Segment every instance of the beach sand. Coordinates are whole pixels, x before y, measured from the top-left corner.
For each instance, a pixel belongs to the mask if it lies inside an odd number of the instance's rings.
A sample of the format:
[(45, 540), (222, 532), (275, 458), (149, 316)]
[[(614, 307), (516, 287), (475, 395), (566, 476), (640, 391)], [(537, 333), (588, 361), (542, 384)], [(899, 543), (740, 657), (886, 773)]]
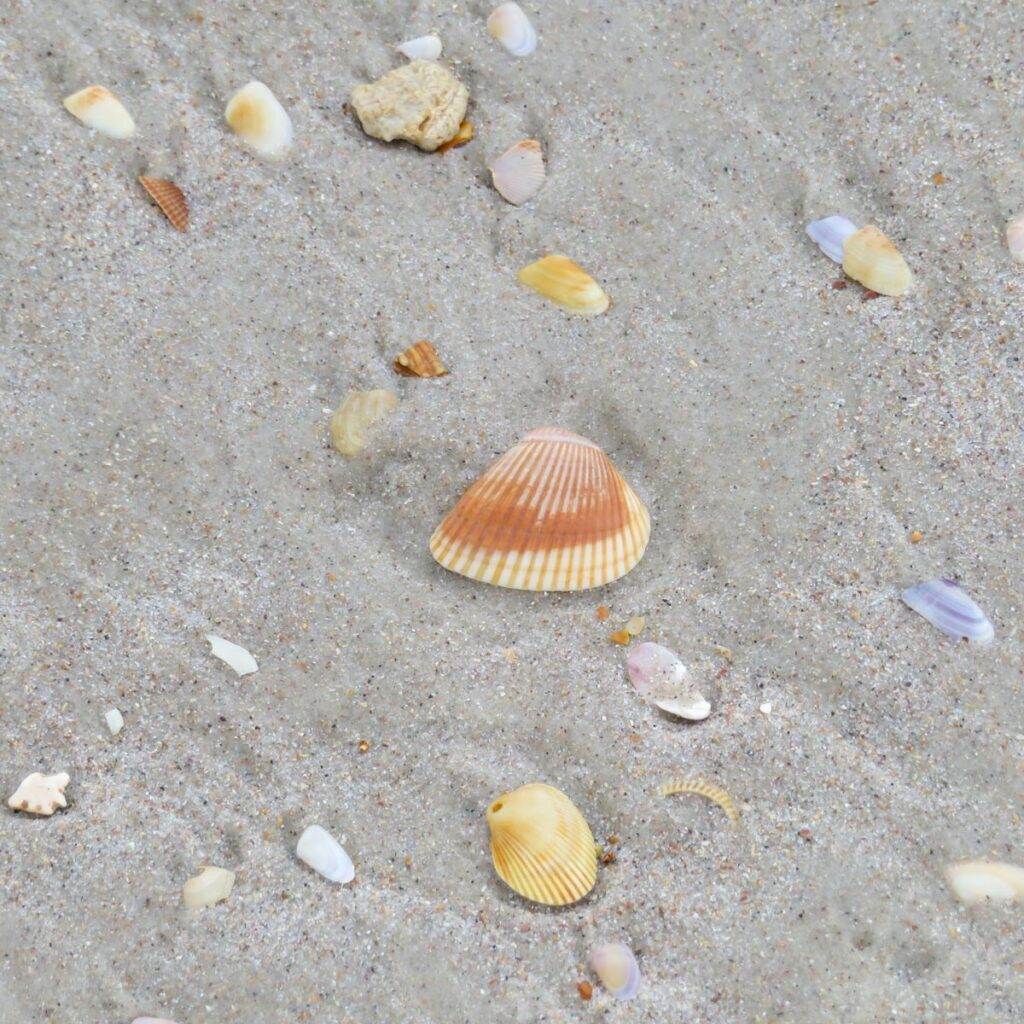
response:
[[(990, 1024), (1024, 1016), (1019, 909), (960, 907), (942, 876), (948, 862), (981, 856), (1020, 862), (1023, 735), (1021, 610), (1022, 460), (1021, 274), (1001, 239), (1006, 217), (1024, 210), (1019, 9), (1012, 2), (593, 2), (526, 5), (541, 38), (535, 55), (515, 61), (486, 34), (487, 3), (18, 0), (0, 14), (2, 328), (0, 759), (5, 798), (30, 770), (70, 772), (69, 807), (50, 819), (0, 814), (0, 1018), (7, 1024), (123, 1024), (144, 1013), (188, 1024), (525, 1024), (592, 1021)], [(499, 591), (446, 573), (426, 551), (431, 529), (484, 468), (532, 427), (560, 424), (601, 444), (650, 509), (654, 527), (646, 558), (623, 580), (594, 592), (558, 595)], [(536, 780), (564, 789), (616, 855), (585, 902), (557, 911), (526, 904), (494, 876), (483, 811), (500, 792)], [(400, 64), (395, 44), (433, 28), (470, 93), (476, 140), (442, 156), (369, 139), (344, 107), (352, 87)], [(680, 724), (640, 702), (607, 635), (635, 613), (686, 662), (714, 709), (704, 723)], [(835, 212), (881, 227), (901, 248), (917, 277), (911, 296), (868, 300), (803, 234), (807, 220)], [(938, 574), (957, 577), (995, 622), (995, 642), (975, 648), (949, 640), (899, 602), (901, 588)], [(223, 123), (226, 98), (252, 77), (267, 82), (294, 119), (295, 147), (279, 162), (257, 159)], [(575, 320), (517, 283), (515, 271), (547, 251), (572, 255), (613, 297), (605, 316)], [(394, 388), (400, 407), (355, 460), (330, 450), (326, 420), (349, 388)], [(513, 209), (490, 188), (487, 162), (526, 136), (543, 143), (549, 179), (534, 201)], [(112, 88), (136, 118), (137, 135), (122, 143), (91, 133), (60, 107), (63, 96), (94, 81)], [(637, 952), (645, 980), (636, 1000), (618, 1004), (596, 984), (585, 958), (598, 941), (624, 941)], [(353, 884), (335, 888), (294, 858), (296, 838), (312, 822), (337, 835), (357, 865)], [(189, 233), (174, 233), (135, 180), (145, 172), (174, 177), (192, 203)], [(238, 872), (231, 898), (212, 909), (185, 911), (180, 886), (205, 863)], [(738, 826), (699, 797), (657, 797), (660, 781), (692, 773), (718, 781), (742, 804)], [(452, 373), (435, 381), (396, 377), (390, 360), (418, 338), (432, 339)], [(241, 679), (208, 653), (207, 631), (247, 646), (261, 669)], [(111, 739), (102, 713), (121, 709), (126, 728)]]

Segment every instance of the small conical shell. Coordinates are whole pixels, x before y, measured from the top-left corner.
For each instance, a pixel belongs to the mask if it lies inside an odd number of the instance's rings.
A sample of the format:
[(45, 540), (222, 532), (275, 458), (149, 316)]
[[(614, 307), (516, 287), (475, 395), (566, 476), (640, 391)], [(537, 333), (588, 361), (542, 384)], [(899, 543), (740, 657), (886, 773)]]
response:
[(202, 867), (200, 873), (187, 881), (182, 890), (182, 899), (185, 906), (192, 909), (209, 906), (228, 898), (233, 887), (235, 879), (234, 873), (229, 870), (213, 866)]
[(511, 204), (520, 205), (532, 198), (541, 188), (545, 179), (545, 167), (540, 143), (531, 139), (519, 142), (506, 151), (492, 164), (490, 168), (495, 189)]
[(487, 25), (489, 33), (512, 55), (522, 57), (533, 53), (537, 45), (536, 33), (529, 19), (517, 2), (507, 2), (499, 5), (488, 17)]
[(424, 378), (432, 378), (445, 375), (449, 372), (442, 363), (434, 346), (428, 341), (423, 340), (414, 344), (401, 353), (394, 361), (394, 368), (399, 374)]
[(330, 881), (341, 884), (346, 884), (352, 881), (355, 875), (354, 865), (347, 853), (332, 835), (320, 826), (310, 825), (304, 830), (296, 846), (296, 855), (301, 860)]
[(542, 428), (531, 432), (476, 480), (437, 528), (430, 541), (430, 553), (446, 569), (480, 582), (529, 591), (574, 591), (600, 586), (625, 575), (641, 560), (650, 535), (650, 519), (647, 510), (604, 452), (589, 440), (560, 428)]
[(542, 258), (520, 270), (517, 276), (520, 281), (569, 312), (578, 315), (593, 315), (602, 313), (608, 309), (610, 300), (594, 279), (572, 260), (563, 255), (554, 254)]
[(64, 98), (63, 105), (69, 112), (87, 126), (115, 139), (126, 139), (133, 135), (135, 126), (132, 118), (120, 101), (104, 86), (92, 85)]
[(409, 60), (437, 60), (442, 54), (442, 41), (436, 34), (429, 34), (403, 42), (397, 47), (398, 51)]
[(892, 242), (879, 229), (868, 225), (851, 235), (844, 242), (842, 267), (846, 274), (867, 288), (880, 294), (897, 297), (905, 294), (911, 286), (912, 276), (904, 259)]
[(228, 123), (238, 135), (262, 156), (269, 157), (280, 154), (291, 145), (293, 136), (292, 123), (289, 116), (270, 89), (262, 82), (254, 81), (239, 89), (230, 99), (225, 110), (225, 117)]
[(553, 906), (563, 906), (580, 900), (592, 889), (596, 881), (596, 849), (593, 835), (583, 816), (564, 793), (548, 785), (536, 783), (522, 786), (497, 798), (487, 810), (487, 820), (490, 831), (492, 859), (497, 874), (516, 892), (532, 901)]
[(388, 389), (379, 389), (368, 391), (350, 391), (341, 405), (330, 418), (330, 430), (333, 448), (347, 457), (355, 456), (366, 445), (366, 431), (385, 417), (397, 407), (398, 397)]
[(189, 209), (185, 197), (181, 190), (173, 181), (146, 176), (140, 176), (139, 181), (164, 214), (175, 229), (184, 232), (188, 227)]

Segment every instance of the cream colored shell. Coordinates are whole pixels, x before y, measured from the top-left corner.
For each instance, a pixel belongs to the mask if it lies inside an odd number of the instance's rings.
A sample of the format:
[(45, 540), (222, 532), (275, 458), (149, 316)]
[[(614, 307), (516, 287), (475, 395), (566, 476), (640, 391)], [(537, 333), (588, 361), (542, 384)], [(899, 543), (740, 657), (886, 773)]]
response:
[(844, 244), (842, 266), (845, 273), (866, 287), (880, 294), (897, 297), (906, 294), (912, 283), (912, 275), (904, 259), (895, 246), (880, 230), (872, 226), (862, 228), (846, 239)]

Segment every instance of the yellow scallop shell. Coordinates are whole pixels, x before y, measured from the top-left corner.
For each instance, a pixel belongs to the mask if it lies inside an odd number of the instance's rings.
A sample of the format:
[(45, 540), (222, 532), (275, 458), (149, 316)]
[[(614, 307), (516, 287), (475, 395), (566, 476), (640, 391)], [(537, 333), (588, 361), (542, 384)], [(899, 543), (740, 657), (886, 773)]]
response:
[(501, 795), (486, 810), (494, 868), (501, 879), (519, 894), (532, 901), (552, 906), (562, 906), (576, 902), (588, 894), (596, 883), (597, 857), (593, 834), (580, 812), (564, 793), (553, 787), (535, 782)]
[(586, 316), (604, 313), (608, 308), (611, 301), (594, 279), (572, 260), (564, 255), (555, 254), (543, 257), (519, 271), (517, 276), (520, 281), (572, 314)]
[(872, 226), (866, 226), (847, 238), (844, 244), (842, 266), (845, 273), (869, 289), (886, 296), (901, 296), (909, 290), (912, 282), (912, 275), (906, 262), (893, 243), (878, 229)]

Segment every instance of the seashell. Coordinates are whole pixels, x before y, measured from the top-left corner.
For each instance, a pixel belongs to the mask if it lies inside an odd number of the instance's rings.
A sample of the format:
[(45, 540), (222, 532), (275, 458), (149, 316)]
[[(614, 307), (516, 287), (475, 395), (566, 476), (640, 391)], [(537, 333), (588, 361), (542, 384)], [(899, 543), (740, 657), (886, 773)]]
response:
[(596, 947), (590, 954), (590, 966), (608, 992), (619, 1000), (631, 1000), (638, 992), (641, 980), (641, 975), (635, 955), (629, 947), (620, 943), (611, 943)]
[(468, 120), (464, 120), (456, 133), (452, 138), (438, 146), (434, 153), (440, 154), (444, 153), (451, 149), (460, 147), (465, 145), (475, 137), (475, 129), (473, 123)]
[(857, 231), (856, 226), (846, 218), (840, 215), (833, 215), (819, 220), (813, 221), (807, 225), (806, 232), (818, 245), (824, 254), (838, 264), (843, 263), (844, 246), (847, 239)]
[(173, 181), (145, 176), (140, 176), (139, 181), (164, 214), (175, 229), (183, 232), (187, 229), (189, 216), (189, 208), (184, 195), (179, 187)]
[(893, 243), (878, 229), (872, 226), (867, 226), (854, 233), (844, 242), (842, 268), (847, 275), (867, 288), (880, 294), (897, 297), (906, 293), (911, 286), (912, 277), (906, 262)]
[(234, 131), (260, 155), (267, 157), (279, 155), (289, 148), (293, 139), (293, 129), (290, 117), (269, 88), (259, 81), (252, 81), (237, 91), (229, 100), (225, 110), (225, 118)]
[(534, 196), (541, 188), (545, 179), (545, 166), (540, 144), (537, 140), (528, 139), (515, 144), (505, 152), (490, 166), (494, 187), (512, 205), (521, 205)]
[(483, 473), (436, 528), (429, 544), (431, 554), (444, 568), (477, 581), (515, 589), (538, 591), (575, 591), (600, 586), (626, 574), (641, 560), (650, 534), (650, 517), (645, 507), (602, 450), (589, 440), (558, 427), (535, 429)]
[(8, 806), (14, 810), (42, 816), (51, 816), (57, 808), (67, 807), (67, 801), (63, 791), (70, 782), (70, 775), (65, 772), (49, 775), (35, 772), (28, 775), (21, 783), (8, 801)]
[(487, 809), (487, 820), (490, 831), (492, 857), (495, 870), (501, 879), (519, 894), (532, 901), (552, 906), (561, 906), (577, 902), (590, 892), (596, 882), (597, 854), (592, 832), (580, 812), (564, 793), (548, 785), (534, 782), (499, 796)]
[(442, 41), (437, 35), (429, 34), (402, 43), (396, 49), (409, 60), (437, 60), (442, 54)]
[(210, 906), (227, 899), (231, 892), (235, 881), (235, 874), (229, 870), (212, 866), (205, 866), (200, 868), (200, 873), (187, 881), (182, 890), (182, 899), (185, 906), (191, 909)]
[(517, 276), (520, 281), (569, 312), (578, 315), (593, 315), (603, 313), (609, 306), (610, 300), (594, 279), (568, 257), (556, 254), (543, 257), (519, 271)]
[(296, 846), (296, 854), (298, 858), (330, 881), (345, 884), (352, 881), (355, 875), (354, 866), (348, 854), (334, 838), (323, 827), (312, 825), (304, 830)]
[(1011, 219), (1006, 226), (1006, 239), (1009, 252), (1014, 260), (1024, 262), (1024, 215)]
[(85, 88), (66, 97), (63, 102), (65, 109), (87, 126), (115, 139), (125, 139), (134, 135), (135, 127), (133, 119), (119, 100), (103, 86), (93, 85)]
[(946, 877), (957, 898), (964, 904), (971, 905), (986, 902), (1020, 902), (1024, 896), (1024, 868), (1006, 863), (978, 861), (968, 861), (949, 866), (946, 870)]
[(118, 709), (112, 708), (105, 713), (104, 718), (106, 724), (111, 735), (115, 736), (123, 729), (124, 721), (122, 714)]
[(529, 19), (517, 2), (505, 2), (494, 9), (487, 20), (488, 31), (512, 56), (521, 57), (534, 53), (537, 45), (536, 33)]
[(653, 642), (644, 642), (631, 652), (627, 660), (627, 672), (634, 687), (640, 695), (668, 713), (681, 718), (697, 721), (707, 718), (710, 713), (710, 705), (694, 688), (690, 682), (688, 673), (682, 662), (671, 650)]
[(401, 353), (394, 361), (394, 368), (399, 374), (424, 378), (433, 378), (445, 375), (449, 372), (442, 363), (434, 346), (428, 341), (423, 340), (414, 344)]
[(351, 104), (366, 134), (384, 141), (405, 140), (425, 151), (433, 152), (458, 133), (465, 117), (469, 96), (467, 88), (445, 67), (433, 61), (415, 60), (405, 66), (395, 69), (373, 83), (360, 84), (352, 90)]
[(729, 793), (720, 787), (698, 777), (697, 779), (677, 779), (671, 780), (659, 787), (658, 794), (663, 797), (682, 793), (691, 793), (702, 796), (720, 806), (731, 821), (735, 822), (739, 820), (740, 815), (739, 810)]
[(228, 664), (239, 676), (255, 673), (258, 669), (257, 663), (253, 656), (243, 647), (212, 634), (207, 634), (205, 638), (211, 645), (211, 654)]
[(646, 618), (643, 616), (634, 616), (627, 621), (624, 627), (625, 631), (632, 637), (640, 635), (646, 627)]
[(341, 405), (330, 418), (330, 430), (333, 448), (347, 457), (355, 456), (366, 445), (366, 430), (381, 421), (397, 407), (398, 398), (391, 390), (380, 389), (368, 391), (350, 391)]
[(907, 605), (944, 633), (952, 637), (982, 643), (990, 641), (994, 635), (993, 625), (980, 608), (954, 581), (947, 579), (937, 579), (919, 584), (904, 591), (902, 598)]

